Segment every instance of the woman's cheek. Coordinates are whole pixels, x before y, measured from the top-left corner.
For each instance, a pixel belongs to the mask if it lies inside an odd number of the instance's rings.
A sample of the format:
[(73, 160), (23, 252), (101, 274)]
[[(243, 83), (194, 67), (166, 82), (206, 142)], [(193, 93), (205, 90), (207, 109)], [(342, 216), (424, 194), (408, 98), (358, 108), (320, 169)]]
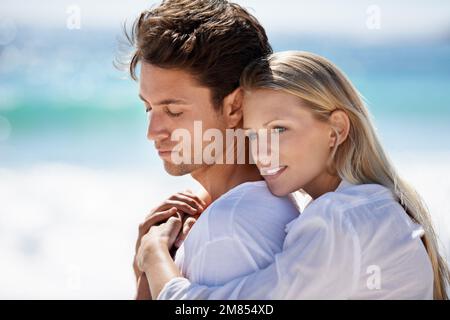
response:
[(297, 148), (297, 146), (293, 144), (293, 141), (289, 141), (291, 140), (286, 137), (284, 137), (279, 139), (278, 147), (278, 151), (280, 164), (286, 164), (282, 162), (285, 161), (290, 161), (288, 160), (295, 156), (296, 155), (294, 155)]

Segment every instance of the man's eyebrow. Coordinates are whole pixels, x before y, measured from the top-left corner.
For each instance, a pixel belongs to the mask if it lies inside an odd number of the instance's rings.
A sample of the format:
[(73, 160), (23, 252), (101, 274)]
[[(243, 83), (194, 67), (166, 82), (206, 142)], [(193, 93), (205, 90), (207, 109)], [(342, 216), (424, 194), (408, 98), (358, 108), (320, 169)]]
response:
[[(181, 99), (178, 99), (170, 98), (168, 99), (164, 99), (152, 105), (155, 105), (153, 106), (160, 105), (177, 104), (188, 104), (185, 100)], [(145, 102), (151, 104), (140, 94), (139, 93), (139, 98)]]
[(145, 99), (141, 94), (139, 94), (139, 98), (143, 101), (148, 103)]

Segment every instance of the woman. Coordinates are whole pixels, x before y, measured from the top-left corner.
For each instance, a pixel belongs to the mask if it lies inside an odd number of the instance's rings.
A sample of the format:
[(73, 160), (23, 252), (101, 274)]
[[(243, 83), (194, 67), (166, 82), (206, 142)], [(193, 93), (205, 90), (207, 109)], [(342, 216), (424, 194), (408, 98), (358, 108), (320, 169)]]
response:
[(447, 299), (446, 286), (449, 282), (448, 268), (438, 251), (437, 241), (428, 213), (418, 194), (400, 178), (386, 156), (377, 138), (366, 108), (359, 94), (340, 70), (324, 58), (305, 52), (284, 52), (271, 55), (268, 59), (255, 62), (246, 69), (241, 79), (241, 84), (245, 91), (244, 108), (244, 127), (248, 128), (250, 139), (255, 147), (261, 132), (266, 130), (279, 132), (279, 167), (268, 168), (257, 162), (262, 173), (271, 172), (264, 177), (272, 193), (280, 197), (301, 189), (313, 198), (298, 218), (287, 225), (287, 233), (282, 252), (275, 255), (274, 262), (264, 269), (218, 286), (198, 285), (182, 277), (166, 253), (172, 245), (181, 224), (179, 218), (171, 218), (167, 223), (151, 228), (140, 253), (149, 262), (141, 266), (160, 299), (406, 299)]

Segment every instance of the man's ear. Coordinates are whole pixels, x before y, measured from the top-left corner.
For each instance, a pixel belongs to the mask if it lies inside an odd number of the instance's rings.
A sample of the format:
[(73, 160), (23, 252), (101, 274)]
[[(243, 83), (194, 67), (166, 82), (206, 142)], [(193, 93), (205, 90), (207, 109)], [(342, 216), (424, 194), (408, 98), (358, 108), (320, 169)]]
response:
[(339, 145), (343, 143), (347, 138), (349, 133), (350, 127), (350, 121), (348, 115), (344, 111), (340, 110), (336, 110), (331, 113), (329, 120), (331, 126), (330, 139), (330, 147), (334, 147), (336, 144)]
[(228, 128), (233, 128), (237, 127), (242, 120), (243, 114), (242, 106), (243, 98), (243, 90), (239, 87), (226, 96), (223, 101), (223, 106), (222, 113), (225, 119)]

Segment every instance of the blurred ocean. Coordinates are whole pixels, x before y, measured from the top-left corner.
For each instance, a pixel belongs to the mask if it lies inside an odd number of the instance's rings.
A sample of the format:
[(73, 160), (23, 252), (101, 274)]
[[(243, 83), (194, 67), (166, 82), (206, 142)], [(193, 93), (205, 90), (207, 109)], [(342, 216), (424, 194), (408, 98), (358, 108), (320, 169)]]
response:
[[(102, 29), (58, 30), (17, 25), (0, 31), (0, 298), (132, 298), (134, 287), (131, 267), (137, 226), (153, 206), (172, 193), (196, 185), (189, 177), (175, 178), (166, 175), (151, 143), (146, 140), (146, 115), (137, 95), (137, 84), (113, 67), (112, 61), (117, 54), (119, 29)], [(306, 34), (272, 34), (270, 36), (275, 50), (307, 50), (323, 55), (337, 64), (351, 79), (367, 100), (382, 142), (399, 170), (422, 194), (430, 209), (441, 240), (443, 252), (450, 258), (450, 80), (450, 38), (366, 43), (332, 35), (318, 37)]]

